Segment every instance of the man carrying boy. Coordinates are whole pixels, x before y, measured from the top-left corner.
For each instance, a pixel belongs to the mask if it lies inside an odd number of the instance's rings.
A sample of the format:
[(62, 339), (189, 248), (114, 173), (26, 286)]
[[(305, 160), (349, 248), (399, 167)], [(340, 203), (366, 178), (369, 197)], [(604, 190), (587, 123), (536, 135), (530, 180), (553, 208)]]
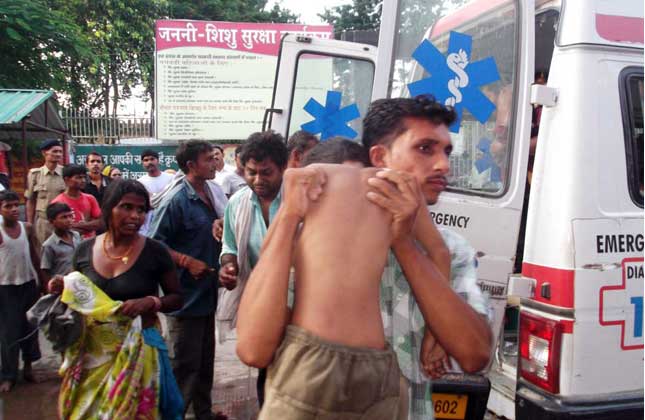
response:
[(52, 203), (65, 203), (72, 209), (74, 221), (71, 227), (81, 233), (84, 238), (90, 238), (96, 235), (96, 231), (103, 228), (103, 223), (101, 219), (101, 211), (98, 203), (94, 196), (82, 192), (86, 182), (86, 169), (82, 166), (73, 164), (63, 167), (63, 178), (66, 187), (65, 191), (52, 200)]
[[(387, 339), (397, 354), (397, 358), (404, 377), (403, 384), (408, 390), (409, 419), (430, 419), (434, 410), (431, 397), (431, 383), (426, 376), (436, 378), (445, 374), (447, 356), (445, 352), (430, 333), (424, 330), (424, 320), (400, 267), (393, 255), (389, 255), (381, 284), (381, 309)], [(450, 258), (449, 273), (450, 284), (454, 291), (464, 297), (471, 307), (484, 316), (487, 312), (487, 303), (476, 282), (475, 252), (465, 239), (453, 231), (443, 228), (435, 228), (430, 219), (422, 220), (428, 217), (428, 213), (421, 210), (415, 226), (415, 235), (418, 242), (442, 238), (445, 246), (437, 242), (427, 246), (432, 249), (427, 253), (441, 265), (447, 250)], [(367, 149), (355, 142), (341, 138), (333, 138), (318, 145), (308, 152), (301, 166), (317, 163), (334, 163), (364, 167), (371, 166)], [(371, 109), (366, 130), (369, 139), (378, 122), (372, 119), (373, 112), (380, 113), (384, 107), (391, 107), (396, 104), (376, 101)], [(410, 116), (423, 108), (423, 102), (405, 98), (405, 106), (397, 108), (398, 112)], [(448, 169), (435, 154), (435, 160), (441, 162), (437, 167), (440, 175)], [(290, 282), (289, 301), (291, 307), (293, 300), (293, 286)], [(393, 129), (393, 119), (384, 122), (389, 129)], [(429, 204), (435, 204), (437, 195), (434, 196)]]
[[(285, 204), (268, 233), (261, 258), (249, 281), (240, 306), (238, 325), (238, 356), (249, 365), (262, 366), (273, 361), (269, 373), (267, 409), (261, 413), (261, 418), (301, 418), (347, 406), (355, 418), (394, 418), (392, 400), (399, 397), (397, 375), (395, 392), (391, 372), (374, 372), (349, 366), (342, 367), (327, 355), (357, 352), (356, 346), (379, 352), (386, 347), (381, 316), (372, 316), (374, 303), (378, 307), (380, 278), (388, 247), (400, 265), (410, 290), (416, 298), (423, 322), (436, 340), (469, 373), (483, 368), (489, 360), (490, 332), (484, 320), (451, 287), (447, 277), (451, 257), (428, 255), (423, 249), (446, 248), (437, 233), (427, 238), (429, 216), (420, 210), (423, 201), (434, 202), (444, 186), (451, 146), (447, 128), (454, 120), (454, 112), (431, 100), (421, 99), (408, 113), (411, 104), (389, 103), (388, 111), (398, 123), (373, 129), (371, 134), (380, 137), (378, 145), (371, 143), (370, 156), (373, 165), (392, 169), (374, 174), (349, 188), (334, 187), (335, 169), (323, 169), (328, 182), (319, 203), (314, 202), (321, 190), (321, 168), (311, 167), (285, 174)], [(295, 265), (297, 282), (293, 316), (283, 341), (284, 324), (288, 319), (286, 300), (289, 265)], [(370, 213), (365, 198), (391, 213), (392, 242), (381, 237), (384, 223)], [(299, 370), (313, 367), (324, 373), (306, 381), (287, 367), (297, 365)], [(372, 353), (362, 352), (373, 371), (379, 364)], [(360, 382), (364, 375), (371, 375), (367, 383), (381, 383), (380, 391)], [(329, 394), (333, 382), (348, 392)], [(341, 177), (347, 182), (355, 182), (356, 175), (347, 174)], [(373, 113), (372, 117), (386, 119), (387, 115)], [(376, 279), (372, 278), (374, 267), (380, 268)], [(352, 378), (335, 382), (333, 378)], [(406, 407), (397, 413), (405, 415)]]
[(54, 231), (50, 237), (43, 243), (41, 255), (41, 262), (40, 266), (46, 285), (52, 277), (56, 275), (68, 275), (72, 270), (72, 257), (75, 250), (82, 240), (79, 233), (71, 229), (74, 219), (73, 213), (70, 207), (64, 203), (53, 203), (47, 206), (46, 212), (48, 220), (54, 226)]
[[(445, 373), (447, 356), (452, 356), (464, 371), (472, 373), (482, 369), (489, 359), (491, 334), (487, 321), (488, 306), (476, 281), (474, 251), (464, 238), (449, 229), (437, 229), (431, 219), (429, 211), (422, 208), (415, 223), (414, 238), (423, 255), (416, 256), (421, 260), (431, 261), (437, 269), (427, 280), (444, 282), (452, 288), (451, 298), (459, 297), (466, 304), (464, 313), (454, 312), (455, 305), (440, 313), (440, 317), (448, 322), (429, 324), (425, 312), (439, 300), (439, 296), (425, 295), (410, 287), (411, 272), (396, 253), (390, 253), (381, 283), (381, 311), (387, 339), (395, 351), (408, 389), (409, 419), (431, 419), (433, 414), (429, 376), (438, 377)], [(455, 112), (427, 97), (376, 100), (372, 103), (363, 121), (363, 144), (369, 151), (371, 162), (374, 166), (401, 171), (413, 176), (421, 187), (424, 203), (428, 205), (436, 204), (441, 193), (446, 187), (450, 166), (449, 157), (452, 147), (448, 127), (455, 118)]]
[[(19, 355), (22, 350), (24, 364), (23, 375), (26, 381), (35, 382), (32, 370), (32, 362), (39, 360), (41, 356), (38, 343), (38, 335), (34, 334), (24, 341), (17, 341), (29, 334), (32, 330), (26, 319), (26, 311), (39, 299), (38, 275), (35, 267), (39, 267), (35, 247), (35, 234), (30, 223), (19, 222), (19, 197), (15, 192), (7, 190), (0, 192), (0, 214), (4, 218), (0, 227), (0, 352), (1, 366), (0, 393), (9, 392), (17, 381), (19, 366)], [(41, 280), (41, 285), (46, 283)]]
[[(239, 307), (237, 354), (244, 363), (259, 367), (269, 365), (265, 402), (259, 418), (293, 420), (315, 418), (389, 420), (399, 418), (399, 369), (394, 352), (386, 346), (380, 315), (378, 297), (380, 278), (390, 246), (399, 247), (408, 235), (419, 208), (417, 185), (406, 180), (402, 182), (406, 197), (396, 218), (366, 199), (370, 194), (367, 179), (375, 175), (376, 169), (363, 169), (342, 165), (312, 165), (301, 169), (290, 169), (285, 172), (283, 202), (267, 233), (259, 260), (248, 281)], [(288, 327), (287, 288), (291, 264), (295, 269), (295, 303)]]

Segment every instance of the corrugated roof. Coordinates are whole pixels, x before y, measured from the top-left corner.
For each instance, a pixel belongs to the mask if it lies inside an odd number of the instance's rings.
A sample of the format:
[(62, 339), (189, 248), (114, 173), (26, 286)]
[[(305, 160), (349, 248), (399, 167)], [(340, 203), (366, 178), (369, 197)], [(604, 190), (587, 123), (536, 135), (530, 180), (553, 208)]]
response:
[(12, 124), (21, 121), (23, 118), (48, 99), (53, 96), (54, 92), (45, 90), (34, 90), (0, 89), (0, 124)]

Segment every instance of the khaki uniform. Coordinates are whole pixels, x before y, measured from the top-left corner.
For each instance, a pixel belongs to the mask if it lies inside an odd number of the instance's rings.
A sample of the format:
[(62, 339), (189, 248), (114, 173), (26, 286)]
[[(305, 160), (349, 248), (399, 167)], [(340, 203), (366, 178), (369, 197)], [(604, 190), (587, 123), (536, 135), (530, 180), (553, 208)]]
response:
[(57, 196), (65, 190), (65, 186), (62, 174), (63, 167), (59, 164), (54, 171), (51, 171), (44, 165), (38, 168), (31, 169), (28, 174), (28, 185), (24, 196), (29, 200), (35, 200), (35, 214), (34, 223), (38, 248), (52, 234), (53, 228), (46, 218), (46, 209), (49, 203)]

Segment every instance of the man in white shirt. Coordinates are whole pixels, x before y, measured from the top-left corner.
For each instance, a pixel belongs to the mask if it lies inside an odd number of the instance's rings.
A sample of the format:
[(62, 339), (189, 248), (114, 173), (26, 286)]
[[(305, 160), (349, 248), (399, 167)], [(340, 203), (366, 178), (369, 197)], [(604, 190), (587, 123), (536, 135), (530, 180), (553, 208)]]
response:
[[(163, 172), (159, 168), (159, 155), (155, 150), (147, 149), (142, 152), (141, 157), (142, 165), (148, 174), (143, 176), (137, 180), (143, 184), (150, 195), (150, 200), (157, 194), (164, 190), (167, 184), (173, 179), (173, 175)], [(146, 236), (153, 216), (152, 209), (147, 215), (144, 225), (140, 229), (139, 233)]]
[(215, 182), (222, 187), (226, 177), (230, 174), (235, 172), (236, 168), (232, 166), (225, 163), (224, 156), (224, 151), (222, 147), (218, 145), (214, 145), (215, 158), (216, 166), (216, 173)]
[[(215, 180), (229, 198), (237, 191), (247, 185), (244, 176), (244, 167), (241, 163), (239, 156), (243, 146), (241, 145), (235, 149), (235, 157), (236, 167), (234, 171), (230, 172), (226, 171), (227, 165), (224, 165), (224, 169), (220, 173), (216, 175), (216, 180)], [(218, 153), (218, 149), (216, 147), (216, 154)]]

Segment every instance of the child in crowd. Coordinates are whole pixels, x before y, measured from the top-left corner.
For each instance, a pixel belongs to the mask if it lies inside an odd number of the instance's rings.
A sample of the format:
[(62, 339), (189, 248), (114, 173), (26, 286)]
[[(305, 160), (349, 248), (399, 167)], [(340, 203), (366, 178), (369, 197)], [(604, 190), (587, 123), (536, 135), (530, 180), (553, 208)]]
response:
[(74, 215), (72, 210), (66, 203), (52, 203), (47, 206), (46, 213), (48, 220), (54, 228), (54, 231), (48, 239), (43, 243), (40, 267), (42, 271), (46, 284), (54, 275), (68, 275), (72, 270), (72, 257), (75, 250), (81, 241), (81, 238), (79, 233), (71, 229), (74, 221)]
[(38, 256), (35, 249), (35, 233), (30, 223), (19, 222), (19, 196), (13, 191), (5, 190), (0, 193), (0, 213), (3, 219), (0, 229), (0, 344), (1, 365), (0, 394), (10, 391), (17, 381), (19, 366), (19, 355), (22, 350), (24, 364), (23, 375), (26, 381), (34, 382), (35, 378), (32, 371), (32, 362), (39, 360), (41, 356), (38, 343), (38, 335), (34, 334), (26, 340), (18, 341), (32, 332), (26, 318), (26, 311), (39, 299), (38, 274), (36, 268), (38, 264)]
[(63, 168), (63, 177), (66, 187), (65, 191), (53, 199), (51, 203), (65, 203), (72, 209), (74, 222), (71, 227), (82, 234), (83, 238), (91, 238), (95, 236), (97, 230), (103, 229), (103, 223), (101, 219), (101, 211), (98, 203), (94, 196), (82, 192), (86, 182), (86, 167), (78, 165), (68, 165)]

